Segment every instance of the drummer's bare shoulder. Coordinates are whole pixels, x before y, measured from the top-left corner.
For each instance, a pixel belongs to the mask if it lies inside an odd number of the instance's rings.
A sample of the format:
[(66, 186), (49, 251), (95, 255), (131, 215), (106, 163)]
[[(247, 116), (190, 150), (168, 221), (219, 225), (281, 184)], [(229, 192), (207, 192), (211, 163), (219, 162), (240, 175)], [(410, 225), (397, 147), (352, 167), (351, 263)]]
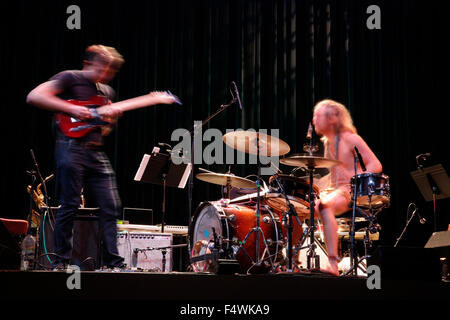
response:
[(345, 132), (342, 137), (349, 149), (353, 151), (354, 147), (356, 146), (362, 157), (368, 172), (381, 173), (382, 171), (382, 164), (374, 153), (362, 137), (358, 134), (349, 132)]

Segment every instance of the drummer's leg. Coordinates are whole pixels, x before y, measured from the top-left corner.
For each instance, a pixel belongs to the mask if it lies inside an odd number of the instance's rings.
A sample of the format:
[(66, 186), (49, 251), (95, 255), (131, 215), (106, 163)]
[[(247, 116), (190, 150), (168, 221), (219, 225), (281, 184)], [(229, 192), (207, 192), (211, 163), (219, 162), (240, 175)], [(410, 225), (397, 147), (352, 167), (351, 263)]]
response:
[(329, 264), (331, 269), (326, 271), (339, 276), (337, 259), (338, 255), (338, 237), (337, 233), (338, 227), (336, 217), (337, 216), (348, 210), (348, 202), (347, 198), (338, 192), (332, 192), (326, 196), (320, 199), (320, 201), (315, 205), (320, 214), (323, 224), (325, 239), (325, 241), (327, 248), (329, 260)]

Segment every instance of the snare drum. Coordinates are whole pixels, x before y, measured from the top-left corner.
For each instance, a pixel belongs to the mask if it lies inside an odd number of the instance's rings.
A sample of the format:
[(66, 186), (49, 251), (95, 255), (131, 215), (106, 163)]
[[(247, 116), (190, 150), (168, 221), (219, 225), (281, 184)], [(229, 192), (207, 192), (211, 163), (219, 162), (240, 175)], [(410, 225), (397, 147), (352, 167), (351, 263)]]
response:
[(358, 207), (378, 209), (390, 206), (390, 192), (389, 177), (383, 174), (373, 173), (364, 173), (351, 177), (351, 195), (353, 200), (355, 195), (355, 182), (356, 184), (356, 203)]
[[(259, 233), (259, 258), (263, 260), (262, 267), (257, 268), (253, 266), (256, 256), (256, 231), (250, 234), (253, 228), (256, 227), (256, 208), (253, 206), (248, 206), (241, 204), (229, 204), (224, 206), (218, 202), (203, 202), (197, 209), (193, 219), (190, 237), (192, 247), (191, 258), (203, 254), (211, 252), (214, 245), (214, 232), (216, 237), (216, 245), (219, 249), (219, 259), (237, 259), (242, 273), (247, 273), (268, 272), (270, 265), (270, 261), (277, 253), (281, 248), (281, 241), (282, 233), (279, 219), (270, 212), (261, 206), (260, 211), (259, 224), (263, 234)], [(211, 271), (207, 262), (196, 262), (192, 264), (194, 271)], [(269, 249), (267, 253), (264, 238)]]

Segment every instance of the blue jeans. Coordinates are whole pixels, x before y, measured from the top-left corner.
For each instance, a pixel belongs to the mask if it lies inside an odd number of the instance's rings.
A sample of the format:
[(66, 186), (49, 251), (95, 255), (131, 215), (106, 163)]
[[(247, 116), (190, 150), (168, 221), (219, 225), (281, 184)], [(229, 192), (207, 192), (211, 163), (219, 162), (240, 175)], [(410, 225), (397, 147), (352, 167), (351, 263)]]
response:
[(82, 188), (88, 189), (99, 209), (99, 228), (102, 235), (102, 249), (103, 265), (110, 267), (120, 266), (124, 259), (119, 256), (117, 246), (117, 218), (120, 212), (121, 204), (115, 180), (115, 176), (107, 156), (102, 152), (91, 148), (83, 141), (63, 137), (57, 139), (55, 149), (56, 171), (59, 189), (60, 208), (56, 218), (54, 234), (54, 248), (57, 256), (53, 264), (68, 263), (72, 254), (72, 239), (75, 214), (80, 206)]

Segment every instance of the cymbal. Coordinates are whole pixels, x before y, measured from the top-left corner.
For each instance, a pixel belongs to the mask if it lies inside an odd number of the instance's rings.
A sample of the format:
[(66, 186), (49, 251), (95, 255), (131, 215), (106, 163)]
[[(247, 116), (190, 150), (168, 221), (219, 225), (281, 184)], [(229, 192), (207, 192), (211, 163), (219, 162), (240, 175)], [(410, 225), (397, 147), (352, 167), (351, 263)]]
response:
[(280, 158), (280, 163), (291, 166), (302, 167), (327, 168), (330, 168), (341, 164), (342, 162), (338, 160), (331, 159), (322, 157), (305, 155), (295, 155), (281, 159)]
[(236, 131), (234, 132), (230, 132), (224, 135), (223, 138), (224, 143), (237, 150), (243, 152), (256, 155), (258, 154), (257, 142), (259, 142), (259, 153), (260, 155), (269, 157), (274, 156), (281, 156), (286, 154), (291, 150), (288, 144), (280, 139), (266, 134), (252, 131)]
[(236, 176), (229, 174), (207, 173), (200, 173), (196, 175), (197, 179), (210, 183), (225, 186), (229, 183), (232, 187), (243, 188), (256, 188), (256, 183), (248, 179)]

